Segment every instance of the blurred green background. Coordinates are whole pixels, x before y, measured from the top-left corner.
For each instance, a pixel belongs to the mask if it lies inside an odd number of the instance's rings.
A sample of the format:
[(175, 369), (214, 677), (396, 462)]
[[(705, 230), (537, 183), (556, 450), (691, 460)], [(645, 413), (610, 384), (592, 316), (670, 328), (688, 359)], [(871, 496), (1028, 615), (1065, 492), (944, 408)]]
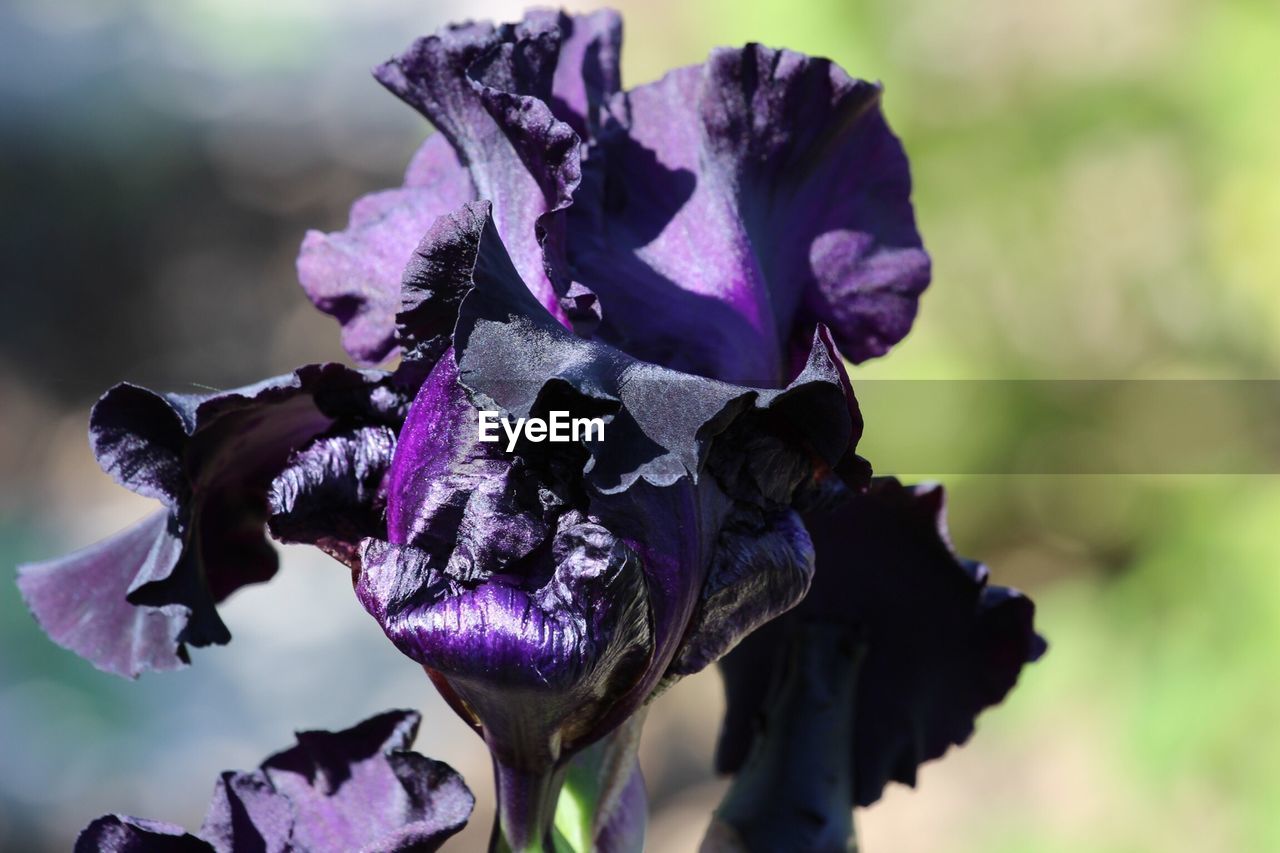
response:
[[(854, 381), (874, 379), (1278, 379), (1280, 362), (1280, 8), (1271, 0), (1196, 0), (691, 2), (626, 2), (625, 82), (631, 86), (703, 57), (711, 46), (755, 41), (833, 57), (853, 74), (885, 82), (885, 110), (912, 158), (918, 217), (936, 272), (914, 332), (890, 357), (854, 370)], [(52, 556), (110, 533), (145, 512), (145, 503), (107, 483), (84, 446), (85, 413), (95, 395), (120, 378), (176, 389), (238, 384), (340, 354), (333, 325), (309, 307), (295, 284), (291, 259), (305, 227), (339, 228), (355, 195), (393, 184), (426, 127), (367, 77), (367, 68), (448, 19), (518, 16), (515, 3), (324, 2), (16, 0), (0, 9), (0, 175), (4, 308), (0, 315), (0, 565)], [(859, 818), (866, 851), (1271, 851), (1280, 841), (1280, 478), (1256, 476), (950, 476), (952, 534), (961, 552), (986, 560), (997, 580), (1032, 592), (1051, 648), (1002, 707), (983, 716), (972, 744), (923, 770), (918, 791), (897, 788)], [(102, 674), (43, 639), (8, 583), (0, 585), (0, 850), (62, 850), (91, 817), (114, 810), (198, 824), (217, 770), (250, 767), (302, 727), (343, 726), (391, 705), (423, 707), (428, 717), (418, 747), (462, 769), (482, 799), (476, 821), (455, 849), (479, 849), (487, 835), (490, 800), (486, 754), (354, 603), (343, 568), (292, 548), (276, 582), (237, 594), (223, 611), (237, 642), (196, 654), (192, 669), (129, 684)], [(721, 699), (714, 673), (686, 680), (653, 709), (642, 755), (653, 795), (652, 850), (693, 849), (723, 785), (708, 770)], [(1016, 406), (939, 418), (933, 433), (957, 465), (1037, 426)], [(890, 455), (912, 412), (866, 409), (865, 456)], [(1137, 415), (1121, 407), (1093, 414), (1104, 435)]]

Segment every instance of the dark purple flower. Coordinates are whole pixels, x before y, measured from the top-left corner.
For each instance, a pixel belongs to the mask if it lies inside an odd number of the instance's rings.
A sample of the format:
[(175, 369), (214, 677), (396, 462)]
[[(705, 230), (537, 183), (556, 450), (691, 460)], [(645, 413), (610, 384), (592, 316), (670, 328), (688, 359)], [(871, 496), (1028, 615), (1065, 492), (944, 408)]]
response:
[[(793, 745), (788, 774), (778, 772), (776, 759), (768, 777), (744, 782), (775, 798), (807, 775), (812, 786), (816, 762), (824, 761), (837, 734), (830, 718), (819, 718), (834, 701), (785, 704), (786, 691), (849, 687), (838, 724), (851, 734), (839, 773), (822, 777), (827, 785), (844, 784), (847, 799), (830, 813), (847, 816), (848, 804), (866, 806), (877, 800), (888, 781), (914, 784), (918, 765), (941, 756), (950, 746), (963, 744), (973, 732), (975, 717), (985, 708), (999, 703), (1014, 685), (1024, 665), (1039, 658), (1047, 646), (1033, 628), (1034, 603), (1013, 589), (987, 585), (987, 568), (955, 556), (946, 533), (944, 493), (940, 486), (904, 486), (892, 478), (876, 479), (867, 493), (853, 496), (833, 509), (807, 512), (805, 519), (816, 555), (816, 569), (809, 594), (797, 608), (752, 634), (721, 661), (728, 707), (716, 756), (719, 771), (732, 773), (777, 752), (777, 745), (805, 730), (826, 732), (803, 752)], [(812, 645), (798, 644), (794, 638), (823, 626), (843, 629), (824, 651), (826, 677), (787, 688), (787, 656), (809, 655)], [(839, 642), (850, 649), (840, 654)]]
[[(863, 425), (840, 356), (858, 361), (882, 354), (907, 333), (930, 271), (913, 218), (907, 160), (879, 110), (880, 88), (851, 78), (829, 61), (755, 46), (714, 51), (708, 61), (623, 93), (617, 66), (622, 32), (617, 14), (530, 13), (516, 25), (463, 24), (421, 39), (376, 71), (377, 79), (437, 127), (408, 168), (404, 186), (360, 200), (344, 233), (307, 235), (297, 266), (307, 296), (340, 322), (347, 351), (365, 363), (401, 355), (394, 373), (314, 367), (240, 391), (189, 399), (120, 386), (97, 405), (92, 433), (99, 459), (127, 487), (164, 501), (166, 511), (92, 550), (23, 570), (20, 581), (29, 604), (53, 638), (107, 669), (127, 675), (186, 662), (185, 647), (229, 638), (213, 606), (237, 587), (270, 577), (276, 562), (262, 535), (319, 546), (351, 568), (360, 600), (400, 650), (422, 666), (458, 714), (484, 737), (495, 759), (502, 841), (520, 850), (545, 841), (557, 792), (580, 756), (615, 754), (589, 837), (603, 849), (634, 849), (644, 799), (633, 749), (608, 752), (665, 686), (718, 660), (745, 637), (774, 637), (792, 623), (775, 621), (807, 593), (816, 549), (801, 510), (827, 501), (833, 488), (863, 489), (870, 470), (854, 452)], [(480, 410), (514, 420), (566, 415), (600, 421), (604, 434), (558, 444), (526, 437), (508, 445), (478, 440)], [(892, 717), (895, 688), (914, 701), (933, 686), (909, 640), (902, 684), (881, 673), (859, 700)], [(165, 837), (184, 843), (213, 843), (140, 822), (105, 818), (102, 838)], [(956, 606), (930, 592), (904, 621)], [(275, 827), (279, 796), (244, 803)], [(875, 624), (888, 639), (868, 653), (892, 661), (897, 627)], [(766, 696), (749, 683), (733, 705), (752, 711)], [(842, 586), (822, 606), (848, 609)], [(724, 756), (751, 739), (727, 734)]]
[(392, 403), (379, 374), (358, 372), (332, 364), (303, 367), (291, 374), (232, 391), (203, 394), (158, 394), (130, 384), (117, 385), (98, 400), (90, 420), (90, 440), (102, 468), (130, 491), (161, 501), (163, 509), (115, 536), (63, 558), (20, 567), (18, 583), (27, 604), (51, 638), (107, 671), (135, 678), (141, 671), (175, 669), (188, 663), (187, 646), (222, 644), (231, 638), (214, 606), (240, 587), (270, 579), (277, 569), (276, 555), (262, 533), (267, 516), (267, 490), (291, 451), (316, 436), (381, 418), (380, 407)]
[(357, 850), (384, 853), (426, 853), (437, 849), (468, 822), (475, 800), (460, 777), (447, 765), (407, 750), (417, 734), (420, 716), (412, 711), (390, 711), (341, 732), (316, 731), (298, 732), (296, 745), (267, 759), (256, 771), (223, 773), (215, 786), (212, 801), (200, 831), (193, 835), (176, 825), (112, 814), (95, 820), (79, 835), (76, 853), (238, 853), (242, 851), (340, 853)]
[(358, 358), (376, 362), (393, 350), (400, 272), (433, 219), (468, 197), (492, 200), (495, 224), (516, 268), (539, 302), (562, 321), (579, 327), (603, 312), (598, 338), (642, 360), (733, 382), (780, 388), (799, 370), (817, 322), (828, 325), (841, 352), (856, 362), (882, 354), (907, 333), (930, 273), (915, 225), (906, 157), (880, 112), (880, 87), (851, 78), (830, 61), (756, 46), (716, 50), (705, 64), (679, 69), (657, 82), (622, 93), (619, 81), (620, 22), (614, 12), (578, 17), (535, 11), (514, 25), (466, 24), (424, 38), (376, 72), (381, 82), (425, 115), (437, 128), (410, 168), (405, 187), (361, 200), (345, 233), (308, 235), (299, 263), (304, 285), (315, 304), (341, 321), (349, 351)]
[[(457, 312), (451, 346), (436, 360), (408, 413), (385, 481), (387, 537), (363, 540), (357, 594), (401, 650), (424, 666), (458, 712), (481, 731), (494, 756), (508, 842), (535, 843), (546, 830), (559, 776), (574, 752), (606, 735), (642, 707), (665, 681), (707, 666), (750, 630), (799, 601), (808, 584), (812, 556), (805, 530), (790, 506), (805, 491), (817, 488), (815, 471), (847, 465), (861, 425), (835, 352), (820, 334), (799, 377), (783, 390), (756, 390), (658, 367), (567, 331), (522, 281), (483, 202), (438, 220), (424, 240), (407, 278), (400, 333), (407, 353), (436, 352), (437, 310)], [(565, 444), (522, 442), (513, 451), (478, 440), (477, 411), (493, 409), (514, 420), (558, 411), (605, 420), (602, 440)], [(414, 284), (420, 270), (436, 270), (430, 294)], [(439, 273), (446, 267), (466, 272), (461, 282)]]

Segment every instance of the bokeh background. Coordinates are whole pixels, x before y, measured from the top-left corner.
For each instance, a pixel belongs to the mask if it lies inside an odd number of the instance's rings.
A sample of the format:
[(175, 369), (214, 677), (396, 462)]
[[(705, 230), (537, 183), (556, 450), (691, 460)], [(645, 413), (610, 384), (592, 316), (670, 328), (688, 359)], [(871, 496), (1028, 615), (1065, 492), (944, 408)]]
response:
[[(823, 0), (626, 2), (625, 82), (631, 86), (703, 57), (711, 46), (755, 40), (837, 58), (852, 73), (886, 83), (886, 111), (913, 159), (918, 217), (936, 268), (916, 329), (888, 358), (854, 371), (856, 379), (1277, 379), (1280, 370), (1280, 9), (1272, 0), (974, 0)], [(311, 361), (340, 357), (335, 326), (310, 307), (297, 287), (291, 262), (305, 227), (340, 228), (356, 195), (393, 184), (427, 127), (370, 79), (368, 68), (448, 19), (518, 16), (516, 3), (304, 0), (10, 0), (0, 7), (0, 566), (57, 555), (117, 530), (147, 510), (99, 472), (85, 444), (86, 411), (96, 395), (120, 378), (176, 390), (237, 385)], [(988, 561), (997, 580), (1032, 592), (1052, 648), (1003, 706), (982, 716), (973, 742), (923, 770), (918, 791), (896, 788), (858, 819), (866, 851), (1264, 851), (1280, 849), (1280, 486), (1276, 475), (951, 476), (951, 532), (961, 551)], [(191, 669), (128, 683), (100, 673), (41, 636), (9, 581), (0, 584), (0, 850), (64, 850), (91, 817), (113, 810), (198, 825), (218, 770), (251, 767), (303, 727), (343, 727), (388, 706), (422, 707), (427, 717), (417, 747), (460, 768), (482, 799), (472, 827), (454, 849), (482, 849), (492, 808), (486, 753), (353, 601), (344, 568), (308, 551), (287, 548), (277, 581), (238, 592), (222, 610), (236, 642), (196, 653)], [(723, 786), (708, 769), (722, 699), (715, 674), (689, 678), (653, 708), (642, 754), (652, 793), (651, 850), (693, 850)], [(1035, 444), (1036, 420), (1002, 405), (935, 419), (932, 446), (955, 456), (954, 470), (1016, 436)], [(868, 409), (865, 453), (874, 461), (914, 413)], [(1103, 436), (1137, 415), (1120, 405), (1092, 415)]]

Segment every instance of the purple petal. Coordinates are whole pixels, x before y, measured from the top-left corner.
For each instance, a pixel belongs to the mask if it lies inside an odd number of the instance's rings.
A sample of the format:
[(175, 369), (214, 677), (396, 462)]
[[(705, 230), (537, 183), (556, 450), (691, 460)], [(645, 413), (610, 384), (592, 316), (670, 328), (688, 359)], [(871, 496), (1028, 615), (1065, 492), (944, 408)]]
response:
[(297, 733), (298, 745), (272, 756), (253, 772), (224, 772), (215, 787), (214, 796), (198, 837), (172, 825), (119, 816), (102, 817), (85, 829), (77, 843), (77, 851), (104, 850), (114, 853), (146, 853), (255, 850), (270, 853), (303, 850), (313, 853), (344, 853), (355, 850), (401, 853), (434, 851), (467, 823), (475, 800), (459, 776), (448, 766), (407, 750), (416, 734), (421, 717), (413, 711), (394, 711), (381, 714), (342, 732), (313, 731)]
[(442, 359), (424, 383), (404, 425), (388, 480), (387, 534), (391, 542), (452, 550), (449, 560), (451, 571), (463, 576), (477, 576), (528, 556), (548, 534), (548, 524), (569, 505), (568, 484), (547, 481), (528, 465), (515, 464), (492, 443), (479, 443), (476, 411), (458, 384), (452, 357)]
[(548, 551), (502, 567), (503, 573), (479, 583), (457, 576), (425, 549), (368, 540), (357, 594), (403, 652), (446, 678), (452, 690), (484, 723), (486, 741), (499, 760), (515, 765), (528, 760), (550, 767), (560, 759), (561, 740), (572, 746), (588, 736), (594, 722), (613, 699), (634, 683), (652, 645), (644, 577), (634, 552), (603, 526), (572, 511), (559, 518)]
[(122, 382), (105, 395), (95, 407), (90, 438), (94, 454), (103, 470), (121, 485), (140, 495), (158, 500), (170, 507), (176, 506), (188, 494), (182, 460), (189, 432), (182, 413), (161, 397), (146, 389)]
[(718, 660), (751, 632), (798, 604), (808, 591), (813, 572), (813, 548), (799, 514), (789, 510), (762, 511), (753, 507), (743, 507), (730, 516), (721, 529), (710, 571), (700, 597), (699, 606), (679, 654), (668, 669), (668, 678), (696, 673)]
[(207, 842), (188, 833), (182, 827), (161, 822), (134, 818), (122, 815), (109, 815), (96, 819), (78, 836), (74, 849), (75, 853), (212, 853), (216, 849)]
[(188, 662), (187, 647), (226, 643), (230, 637), (214, 606), (240, 587), (270, 579), (277, 569), (277, 556), (264, 537), (268, 489), (292, 451), (323, 432), (393, 415), (381, 411), (384, 374), (354, 372), (340, 365), (317, 365), (237, 390), (200, 395), (161, 395), (127, 384), (111, 389), (97, 404), (91, 417), (91, 441), (104, 468), (126, 487), (164, 501), (167, 511), (91, 548), (62, 559), (21, 567), (19, 583), (33, 614), (54, 640), (107, 671), (133, 678), (146, 669), (172, 669)]
[[(567, 207), (580, 178), (579, 138), (569, 125), (555, 117), (549, 105), (562, 35), (555, 20), (537, 19), (497, 28), (484, 24), (447, 28), (416, 41), (407, 51), (377, 69), (374, 75), (390, 90), (424, 114), (450, 142), (468, 169), (477, 198), (492, 200), (495, 223), (522, 277), (539, 302), (562, 322), (569, 322), (558, 302), (569, 284), (554, 268), (564, 236), (557, 213)], [(550, 262), (544, 258), (544, 244), (549, 241)]]
[(400, 288), (400, 308), (395, 318), (397, 342), (402, 351), (402, 362), (398, 372), (421, 382), (446, 352), (451, 351), (462, 299), (472, 290), (475, 249), (469, 226), (471, 209), (477, 205), (487, 210), (484, 203), (466, 204), (438, 218), (427, 231), (408, 262)]
[(799, 622), (774, 652), (777, 657), (768, 696), (757, 710), (753, 724), (758, 733), (745, 760), (715, 813), (703, 845), (704, 849), (751, 850), (842, 851), (855, 849), (851, 801), (854, 782), (848, 771), (848, 759), (858, 721), (854, 718), (858, 669), (862, 653), (855, 626), (830, 621)]
[(268, 524), (271, 534), (277, 541), (315, 545), (350, 567), (356, 567), (359, 542), (365, 537), (385, 535), (383, 480), (396, 446), (396, 432), (388, 426), (377, 425), (318, 437), (305, 447), (293, 453), (286, 466), (272, 482), (268, 498), (270, 513)]
[(255, 833), (271, 848), (277, 839), (288, 842), (290, 849), (317, 851), (434, 849), (466, 823), (475, 801), (460, 778), (446, 765), (406, 751), (416, 734), (420, 718), (415, 712), (387, 712), (342, 732), (311, 731), (298, 733), (298, 745), (268, 758), (257, 772), (224, 774), (200, 835), (240, 850), (242, 837), (237, 830), (244, 813), (230, 807), (236, 799), (245, 805)]
[(1038, 658), (1046, 647), (1033, 628), (1034, 604), (1015, 590), (988, 586), (984, 566), (956, 558), (946, 536), (942, 487), (907, 487), (887, 478), (834, 510), (805, 515), (818, 565), (809, 594), (795, 610), (755, 632), (721, 662), (729, 705), (717, 753), (717, 766), (726, 773), (740, 769), (756, 735), (752, 721), (767, 699), (779, 649), (795, 626), (816, 622), (836, 622), (856, 627), (867, 648), (857, 679), (850, 764), (855, 805), (870, 805), (890, 780), (914, 784), (917, 765), (941, 756), (950, 746), (964, 743), (973, 732), (974, 718), (985, 708), (1000, 702), (1014, 685), (1024, 665)]
[(164, 671), (180, 668), (189, 662), (182, 636), (192, 608), (179, 604), (155, 607), (134, 605), (127, 598), (136, 577), (171, 574), (182, 553), (182, 542), (173, 529), (170, 514), (162, 510), (114, 536), (62, 558), (19, 567), (18, 586), (27, 605), (51, 640), (87, 659), (100, 669), (130, 678), (147, 670)]
[(409, 167), (405, 187), (365, 196), (353, 206), (347, 230), (328, 234), (313, 230), (306, 234), (297, 263), (298, 277), (308, 297), (322, 311), (335, 317), (342, 327), (342, 344), (357, 361), (370, 364), (384, 360), (395, 348), (395, 316), (400, 304), (400, 283), (404, 268), (419, 240), (435, 218), (474, 197), (471, 181), (444, 136), (435, 133), (425, 142)]
[(588, 322), (591, 313), (576, 305), (563, 272), (563, 228), (556, 213), (567, 206), (578, 181), (578, 138), (599, 125), (606, 100), (619, 90), (620, 18), (608, 9), (581, 16), (537, 9), (527, 14), (524, 23), (497, 28), (485, 23), (451, 27), (415, 43), (407, 52), (379, 68), (375, 76), (394, 92), (423, 113), (441, 130), (423, 144), (406, 171), (404, 188), (372, 194), (355, 203), (347, 230), (334, 233), (308, 232), (298, 260), (299, 278), (311, 301), (342, 324), (344, 346), (361, 363), (378, 363), (395, 350), (395, 315), (399, 307), (401, 275), (417, 243), (437, 217), (476, 197), (494, 199), (498, 228), (514, 251), (522, 275), (552, 312), (571, 322)]
[(694, 373), (752, 385), (776, 387), (789, 379), (795, 349), (808, 343), (816, 323), (829, 325), (842, 352), (856, 362), (881, 354), (906, 334), (929, 276), (929, 262), (914, 226), (906, 158), (879, 111), (880, 88), (851, 78), (829, 61), (751, 45), (715, 51), (705, 65), (681, 69), (613, 99), (611, 124), (601, 132), (587, 160), (582, 185), (569, 214), (569, 261), (575, 277), (598, 294), (605, 310), (600, 335), (637, 357)]
[(269, 779), (260, 771), (253, 773), (228, 772), (222, 773), (215, 787), (209, 810), (199, 834), (213, 843), (216, 849), (229, 851), (253, 849), (269, 853), (288, 853), (293, 829), (293, 807), (289, 799), (275, 791)]
[(526, 13), (525, 21), (538, 29), (557, 28), (562, 36), (548, 104), (557, 118), (568, 123), (583, 140), (597, 128), (605, 102), (622, 87), (619, 64), (622, 35), (622, 21), (618, 13), (609, 9), (598, 10), (584, 15), (569, 15), (562, 11), (534, 9)]

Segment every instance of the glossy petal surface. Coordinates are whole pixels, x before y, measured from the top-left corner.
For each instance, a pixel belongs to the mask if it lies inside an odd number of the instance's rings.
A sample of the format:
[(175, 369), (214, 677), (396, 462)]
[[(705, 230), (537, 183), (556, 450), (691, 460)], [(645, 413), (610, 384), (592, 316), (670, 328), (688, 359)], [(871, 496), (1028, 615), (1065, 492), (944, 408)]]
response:
[[(831, 468), (850, 454), (861, 425), (831, 345), (819, 335), (801, 376), (787, 389), (760, 392), (643, 363), (604, 344), (574, 336), (544, 308), (520, 279), (483, 202), (441, 219), (418, 251), (424, 268), (459, 267), (468, 271), (470, 286), (458, 301), (456, 285), (439, 286), (414, 309), (429, 319), (426, 337), (446, 306), (459, 305), (452, 350), (437, 361), (407, 416), (387, 480), (387, 542), (366, 542), (357, 592), (400, 648), (439, 676), (462, 713), (481, 725), (495, 752), (523, 753), (521, 760), (545, 763), (608, 732), (647, 700), (673, 661), (696, 613), (701, 644), (672, 675), (695, 671), (728, 649), (743, 634), (802, 595), (809, 568), (807, 542), (786, 551), (785, 568), (766, 553), (774, 548), (764, 530), (812, 477), (811, 458)], [(513, 450), (477, 439), (479, 407), (523, 419), (557, 410), (605, 419), (604, 439), (558, 445), (521, 440)], [(416, 335), (414, 317), (402, 313), (402, 334)], [(716, 581), (706, 583), (718, 553)], [(777, 584), (763, 578), (777, 568)], [(507, 719), (516, 706), (521, 720)]]
[(359, 542), (365, 537), (380, 535), (385, 531), (385, 498), (383, 482), (396, 445), (396, 432), (386, 424), (341, 430), (336, 434), (320, 436), (291, 455), (285, 467), (272, 482), (268, 496), (270, 533), (277, 541), (315, 545), (351, 567), (356, 567)]

